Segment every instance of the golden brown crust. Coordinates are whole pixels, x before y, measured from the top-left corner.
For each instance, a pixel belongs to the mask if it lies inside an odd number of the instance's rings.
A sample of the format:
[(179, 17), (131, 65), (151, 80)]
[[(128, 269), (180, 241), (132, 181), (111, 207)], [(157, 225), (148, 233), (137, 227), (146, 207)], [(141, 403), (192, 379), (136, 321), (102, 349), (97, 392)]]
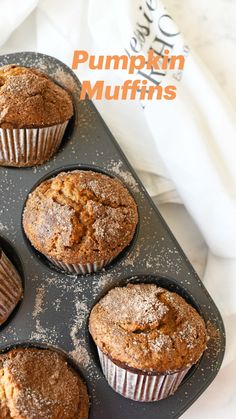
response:
[(22, 297), (23, 295), (22, 281), (17, 271), (11, 262), (0, 248), (0, 325), (2, 325), (8, 318)]
[(73, 114), (73, 106), (72, 101), (67, 91), (55, 83), (45, 74), (37, 69), (22, 67), (15, 65), (8, 65), (0, 68), (0, 128), (28, 128), (37, 127), (37, 128), (50, 126), (65, 122), (70, 119)]
[(181, 370), (196, 363), (205, 349), (207, 337), (204, 321), (193, 307), (177, 294), (168, 291), (153, 284), (131, 284), (125, 287), (117, 287), (113, 289), (95, 305), (91, 312), (89, 322), (89, 330), (97, 346), (115, 362), (124, 366), (148, 372), (169, 373)]
[(82, 264), (98, 262), (118, 255), (132, 240), (138, 220), (137, 208), (133, 198), (119, 180), (110, 177), (97, 172), (76, 170), (72, 172), (62, 173), (42, 183), (29, 195), (23, 215), (23, 224), (25, 232), (34, 247), (47, 256), (66, 263), (78, 263)]
[(89, 406), (87, 390), (86, 387), (80, 378), (67, 364), (63, 357), (56, 352), (49, 350), (44, 350), (29, 348), (26, 349), (21, 348), (12, 350), (6, 354), (0, 356), (0, 419), (87, 419)]

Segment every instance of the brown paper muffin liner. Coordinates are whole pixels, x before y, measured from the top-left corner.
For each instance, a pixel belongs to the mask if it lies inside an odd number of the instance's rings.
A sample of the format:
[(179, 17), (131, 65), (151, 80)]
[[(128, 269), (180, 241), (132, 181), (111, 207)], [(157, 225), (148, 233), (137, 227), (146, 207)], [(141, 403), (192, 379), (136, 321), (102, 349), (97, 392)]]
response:
[(58, 148), (63, 137), (68, 121), (50, 127), (38, 128), (5, 129), (0, 127), (0, 165), (13, 166), (19, 167), (32, 166), (43, 163), (52, 157)]
[(22, 296), (22, 284), (20, 276), (15, 268), (1, 249), (0, 250), (0, 325), (5, 322), (5, 321), (9, 316), (14, 309), (18, 302)]
[(59, 261), (53, 258), (47, 257), (49, 261), (62, 270), (69, 273), (74, 274), (84, 274), (97, 272), (111, 262), (114, 258), (110, 258), (99, 262), (83, 264), (71, 264)]
[(189, 370), (190, 367), (176, 373), (164, 375), (150, 375), (143, 373), (137, 373), (117, 365), (97, 347), (100, 361), (103, 372), (110, 386), (118, 393), (127, 398), (141, 402), (152, 402), (161, 400), (169, 396), (174, 394), (178, 387)]

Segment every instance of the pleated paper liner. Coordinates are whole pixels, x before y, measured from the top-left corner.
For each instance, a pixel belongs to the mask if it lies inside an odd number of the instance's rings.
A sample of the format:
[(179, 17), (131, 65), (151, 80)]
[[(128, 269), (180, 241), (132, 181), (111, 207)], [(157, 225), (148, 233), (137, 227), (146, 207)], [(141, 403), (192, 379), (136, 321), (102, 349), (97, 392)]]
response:
[(60, 145), (68, 123), (68, 121), (63, 123), (43, 128), (32, 128), (8, 129), (0, 128), (0, 165), (6, 166), (25, 167), (35, 166), (36, 165), (41, 164), (50, 159), (58, 149)]
[(23, 291), (22, 286), (22, 282), (20, 276), (15, 268), (0, 247), (0, 325), (4, 323), (10, 315), (14, 309), (21, 298)]
[(110, 263), (114, 258), (109, 258), (98, 262), (83, 264), (75, 264), (67, 263), (60, 261), (57, 260), (53, 258), (47, 257), (47, 258), (50, 262), (61, 270), (71, 274), (85, 274), (97, 272)]
[(188, 367), (181, 371), (170, 374), (153, 374), (151, 375), (143, 373), (138, 373), (119, 366), (115, 363), (97, 347), (100, 361), (103, 373), (109, 384), (113, 389), (115, 391), (125, 397), (140, 402), (152, 402), (164, 399), (171, 395), (173, 395), (179, 386), (185, 376), (191, 367)]

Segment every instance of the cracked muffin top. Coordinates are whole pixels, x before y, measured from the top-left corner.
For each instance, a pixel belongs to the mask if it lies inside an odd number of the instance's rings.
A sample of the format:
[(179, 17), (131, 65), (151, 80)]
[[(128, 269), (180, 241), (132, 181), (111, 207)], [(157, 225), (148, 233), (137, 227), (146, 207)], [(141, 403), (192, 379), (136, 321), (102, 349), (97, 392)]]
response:
[(152, 284), (131, 284), (127, 286), (114, 288), (94, 306), (91, 312), (89, 322), (89, 330), (97, 346), (104, 353), (119, 365), (133, 369), (162, 374), (172, 373), (186, 368), (196, 363), (206, 348), (207, 335), (204, 321), (195, 309), (177, 294)]
[(56, 352), (50, 350), (46, 350), (29, 348), (18, 348), (0, 356), (0, 418), (9, 419), (84, 419), (88, 418), (89, 401), (86, 387), (77, 373), (70, 368), (64, 358)]
[(15, 65), (8, 65), (0, 68), (0, 128), (22, 128), (45, 127), (54, 125), (65, 122), (71, 118), (73, 114), (73, 106), (71, 98), (67, 91), (55, 83), (45, 74), (37, 69), (22, 67)]
[(76, 170), (71, 172), (61, 173), (55, 177), (41, 183), (29, 196), (23, 213), (23, 225), (25, 233), (34, 247), (46, 256), (65, 263), (78, 264), (94, 263), (116, 257), (132, 240), (138, 220), (137, 208), (134, 200), (128, 191), (119, 180), (100, 173), (89, 171)]

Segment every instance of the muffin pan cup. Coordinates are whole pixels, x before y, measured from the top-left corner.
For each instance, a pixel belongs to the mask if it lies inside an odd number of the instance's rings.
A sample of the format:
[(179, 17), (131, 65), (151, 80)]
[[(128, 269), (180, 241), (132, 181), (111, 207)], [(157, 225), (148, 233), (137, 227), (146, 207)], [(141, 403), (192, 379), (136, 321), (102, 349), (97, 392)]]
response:
[(32, 128), (8, 129), (0, 128), (0, 165), (7, 166), (29, 167), (34, 165), (41, 164), (50, 159), (50, 158), (56, 151), (60, 145), (68, 123), (68, 120), (66, 122), (52, 126), (41, 128)]
[[(119, 419), (123, 417), (131, 419), (169, 419), (178, 418), (200, 395), (210, 384), (218, 372), (223, 359), (225, 344), (224, 328), (221, 317), (217, 308), (163, 219), (121, 150), (91, 101), (79, 101), (80, 91), (80, 84), (74, 73), (66, 66), (54, 58), (36, 53), (26, 52), (0, 56), (1, 65), (14, 63), (19, 65), (36, 67), (44, 71), (71, 93), (73, 99), (75, 115), (69, 123), (60, 148), (50, 161), (36, 168), (28, 168), (0, 167), (0, 191), (2, 198), (0, 213), (0, 234), (11, 242), (23, 262), (24, 276), (24, 297), (17, 311), (2, 327), (0, 333), (0, 350), (23, 341), (29, 345), (36, 342), (40, 346), (44, 343), (61, 350), (75, 360), (86, 381), (91, 398), (90, 419)], [(174, 395), (153, 403), (139, 403), (121, 396), (110, 387), (101, 369), (96, 347), (89, 336), (87, 324), (90, 311), (94, 305), (109, 288), (119, 285), (123, 280), (137, 277), (139, 282), (152, 281), (173, 291), (179, 292), (196, 307), (206, 322), (210, 337), (207, 349), (197, 364), (187, 373)], [(100, 271), (81, 275), (69, 275), (60, 271), (44, 257), (32, 249), (25, 239), (21, 224), (22, 211), (29, 192), (47, 175), (55, 171), (62, 171), (70, 165), (77, 167), (88, 166), (91, 170), (99, 168), (112, 176), (117, 176), (131, 192), (137, 204), (139, 213), (139, 223), (135, 239), (127, 250)]]
[(99, 357), (103, 372), (109, 384), (113, 389), (115, 391), (125, 397), (132, 400), (142, 402), (152, 402), (162, 400), (175, 393), (180, 384), (189, 370), (190, 367), (176, 373), (163, 375), (157, 374), (153, 374), (151, 375), (140, 372), (141, 373), (134, 372), (126, 368), (121, 367), (114, 362), (97, 347)]

